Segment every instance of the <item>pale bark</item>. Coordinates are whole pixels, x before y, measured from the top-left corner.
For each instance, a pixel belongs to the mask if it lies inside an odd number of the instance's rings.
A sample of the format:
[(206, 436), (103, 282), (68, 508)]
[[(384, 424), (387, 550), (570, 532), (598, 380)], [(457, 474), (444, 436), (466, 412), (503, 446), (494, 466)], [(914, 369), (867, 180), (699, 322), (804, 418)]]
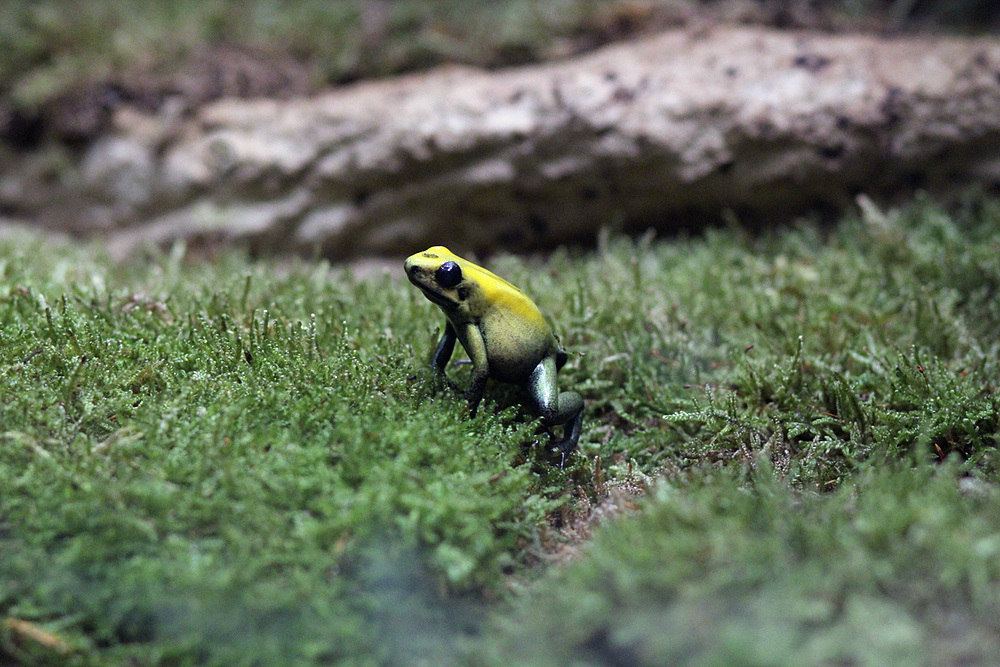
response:
[(116, 249), (179, 238), (236, 239), (263, 250), (315, 251), (332, 257), (400, 253), (439, 243), (462, 249), (550, 247), (561, 242), (592, 239), (601, 226), (629, 230), (711, 224), (729, 210), (748, 222), (781, 222), (808, 211), (841, 210), (859, 193), (906, 196), (918, 189), (942, 191), (972, 183), (1000, 183), (1000, 40), (922, 37), (885, 39), (874, 36), (784, 32), (753, 28), (716, 28), (702, 32), (676, 31), (560, 62), (493, 72), (456, 68), (339, 88), (316, 97), (279, 101), (225, 100), (201, 109), (194, 118), (150, 117), (119, 111), (115, 132), (92, 146), (83, 160), (74, 198), (48, 208), (78, 229), (112, 230)]

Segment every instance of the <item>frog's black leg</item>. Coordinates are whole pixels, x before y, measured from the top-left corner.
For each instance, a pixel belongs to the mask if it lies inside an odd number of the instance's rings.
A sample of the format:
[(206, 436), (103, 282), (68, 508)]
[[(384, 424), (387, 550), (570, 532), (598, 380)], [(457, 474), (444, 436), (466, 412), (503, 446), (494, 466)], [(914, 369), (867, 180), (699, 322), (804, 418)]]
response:
[(565, 424), (564, 437), (556, 446), (563, 458), (574, 450), (578, 443), (582, 427), (584, 401), (577, 392), (558, 392), (557, 383), (557, 358), (547, 357), (538, 364), (530, 376), (527, 387), (545, 426)]
[(432, 357), (432, 363), (437, 369), (440, 374), (446, 375), (445, 368), (452, 355), (457, 337), (455, 329), (450, 320), (446, 320), (445, 330)]
[(477, 323), (470, 323), (461, 329), (459, 339), (467, 353), (473, 365), (472, 378), (469, 386), (465, 392), (465, 396), (469, 403), (470, 417), (474, 417), (477, 411), (478, 406), (481, 401), (489, 375), (489, 365), (485, 342)]

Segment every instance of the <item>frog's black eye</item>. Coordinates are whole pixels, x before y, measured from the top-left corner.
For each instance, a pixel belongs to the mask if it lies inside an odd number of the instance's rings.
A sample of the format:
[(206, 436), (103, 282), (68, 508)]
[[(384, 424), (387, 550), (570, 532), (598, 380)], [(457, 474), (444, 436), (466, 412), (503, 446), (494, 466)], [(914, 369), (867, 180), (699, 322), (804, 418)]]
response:
[(440, 266), (436, 271), (435, 276), (438, 285), (446, 289), (452, 288), (456, 286), (461, 282), (463, 277), (461, 269), (459, 265), (453, 261), (447, 261)]

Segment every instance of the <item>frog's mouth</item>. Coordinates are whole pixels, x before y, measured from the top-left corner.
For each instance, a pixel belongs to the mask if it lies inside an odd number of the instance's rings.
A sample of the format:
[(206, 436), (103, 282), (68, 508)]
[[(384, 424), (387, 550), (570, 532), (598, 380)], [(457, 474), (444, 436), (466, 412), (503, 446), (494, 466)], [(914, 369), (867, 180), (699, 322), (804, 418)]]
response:
[(452, 300), (436, 292), (430, 290), (425, 287), (418, 285), (426, 298), (440, 307), (450, 309), (455, 307), (455, 302)]
[(407, 271), (407, 276), (411, 283), (418, 288), (428, 300), (442, 308), (454, 308), (455, 304), (454, 300), (448, 298), (444, 295), (429, 288), (416, 277), (420, 270), (416, 267)]

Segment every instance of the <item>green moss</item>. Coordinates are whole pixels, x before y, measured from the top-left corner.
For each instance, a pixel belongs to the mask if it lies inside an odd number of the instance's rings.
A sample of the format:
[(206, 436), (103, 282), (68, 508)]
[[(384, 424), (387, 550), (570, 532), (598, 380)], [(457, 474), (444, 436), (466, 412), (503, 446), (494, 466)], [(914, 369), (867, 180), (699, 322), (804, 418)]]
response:
[(770, 470), (745, 479), (729, 474), (704, 474), (657, 484), (637, 518), (619, 522), (600, 533), (585, 558), (550, 577), (508, 615), (497, 621), (475, 664), (785, 665), (822, 664), (879, 665), (994, 664), (1000, 657), (1000, 646), (994, 638), (1000, 619), (1000, 572), (996, 484), (957, 483), (958, 469), (889, 465), (869, 470), (832, 495), (803, 494), (775, 481)]
[(361, 620), (379, 596), (361, 583), (374, 542), (407, 549), (432, 578), (455, 590), (492, 590), (504, 568), (514, 567), (544, 513), (564, 500), (546, 500), (546, 482), (525, 466), (511, 466), (532, 434), (504, 413), (466, 421), (462, 404), (441, 388), (408, 341), (418, 338), (415, 322), (400, 321), (391, 333), (380, 320), (395, 293), (395, 318), (416, 305), (397, 280), (361, 285), (324, 267), (299, 266), (286, 275), (233, 258), (217, 266), (196, 266), (168, 256), (118, 277), (108, 263), (64, 247), (50, 263), (38, 242), (6, 243), (0, 293), (0, 370), (6, 398), (0, 406), (0, 526), (0, 615), (45, 620), (78, 637), (85, 650), (113, 650), (138, 643), (172, 647), (178, 639), (224, 664), (237, 655), (348, 656), (374, 650)]
[[(921, 200), (898, 212), (866, 211), (831, 230), (807, 225), (750, 238), (736, 229), (661, 241), (606, 237), (594, 253), (557, 253), (543, 262), (498, 256), (489, 265), (537, 298), (572, 354), (559, 382), (584, 394), (588, 408), (579, 453), (563, 471), (549, 465), (537, 444), (547, 441), (513, 389), (490, 385), (481, 414), (469, 421), (463, 400), (427, 367), (443, 318), (397, 271), (361, 281), (321, 263), (252, 261), (234, 252), (210, 262), (187, 259), (181, 245), (169, 253), (116, 264), (96, 250), (11, 234), (0, 240), (0, 618), (26, 621), (67, 641), (69, 657), (0, 623), (0, 653), (15, 660), (181, 664), (283, 664), (486, 661), (508, 654), (507, 631), (531, 635), (527, 663), (560, 665), (570, 655), (597, 662), (606, 651), (626, 650), (636, 664), (717, 663), (742, 654), (759, 664), (905, 663), (915, 656), (996, 658), (993, 560), (997, 484), (1000, 203), (972, 196), (954, 213)], [(547, 550), (571, 545), (572, 521), (620, 482), (661, 479), (638, 515), (603, 531), (570, 568), (544, 568)]]

